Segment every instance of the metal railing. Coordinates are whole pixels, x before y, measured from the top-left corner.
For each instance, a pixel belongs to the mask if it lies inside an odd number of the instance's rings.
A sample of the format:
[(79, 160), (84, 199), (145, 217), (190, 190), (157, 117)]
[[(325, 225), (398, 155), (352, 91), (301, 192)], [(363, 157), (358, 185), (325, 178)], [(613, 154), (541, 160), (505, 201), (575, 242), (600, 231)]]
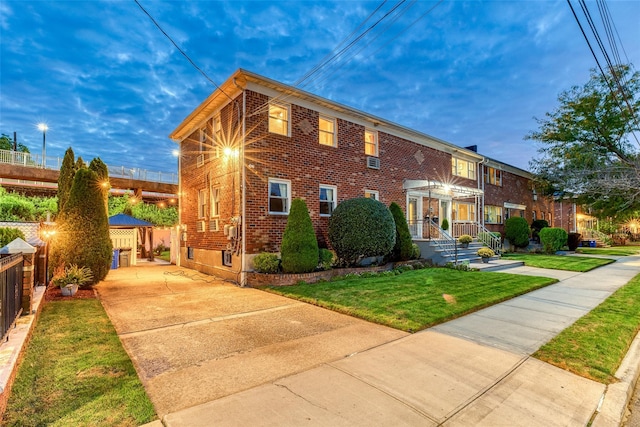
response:
[[(27, 167), (42, 168), (55, 170), (59, 170), (62, 164), (63, 158), (57, 157), (47, 157), (43, 160), (41, 155), (7, 150), (0, 150), (0, 163), (24, 166)], [(110, 177), (122, 178), (154, 182), (173, 184), (178, 184), (178, 174), (173, 172), (169, 172), (149, 171), (145, 169), (135, 168), (130, 168), (122, 166), (107, 166)]]
[(12, 325), (20, 315), (22, 311), (23, 275), (23, 253), (19, 253), (0, 259), (0, 307), (1, 311), (0, 318), (0, 331), (2, 334), (2, 342), (4, 342)]
[(478, 224), (479, 230), (477, 234), (477, 238), (479, 242), (481, 242), (493, 250), (496, 255), (500, 255), (503, 251), (502, 238), (496, 235), (481, 224)]
[(457, 251), (458, 247), (456, 239), (449, 234), (431, 219), (424, 219), (426, 220), (408, 221), (409, 228), (413, 238), (424, 239), (429, 240), (435, 244), (437, 248), (441, 250), (445, 256), (453, 258), (457, 264)]

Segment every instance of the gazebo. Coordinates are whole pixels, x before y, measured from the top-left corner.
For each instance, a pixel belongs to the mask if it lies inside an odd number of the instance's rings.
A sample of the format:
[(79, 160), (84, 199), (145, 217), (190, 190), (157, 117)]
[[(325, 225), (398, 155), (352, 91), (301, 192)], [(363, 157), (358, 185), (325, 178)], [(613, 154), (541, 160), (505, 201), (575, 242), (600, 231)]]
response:
[[(135, 218), (125, 214), (118, 214), (113, 216), (109, 217), (109, 232), (113, 248), (123, 250), (131, 249), (132, 253), (131, 260), (131, 265), (136, 265), (137, 255), (138, 241), (144, 244), (148, 235), (150, 244), (150, 248), (153, 248), (153, 224), (149, 222)], [(149, 260), (153, 261), (153, 250), (149, 250)]]

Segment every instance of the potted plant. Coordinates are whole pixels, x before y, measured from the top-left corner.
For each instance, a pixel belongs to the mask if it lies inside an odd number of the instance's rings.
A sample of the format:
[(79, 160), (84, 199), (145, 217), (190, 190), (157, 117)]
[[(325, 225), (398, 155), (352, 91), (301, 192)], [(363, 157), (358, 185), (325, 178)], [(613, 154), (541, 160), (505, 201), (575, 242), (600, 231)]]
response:
[(465, 234), (463, 235), (462, 235), (458, 238), (458, 242), (459, 242), (462, 248), (468, 248), (469, 244), (471, 243), (473, 239), (471, 235)]
[(53, 281), (54, 285), (59, 286), (61, 289), (63, 296), (73, 296), (77, 291), (79, 286), (81, 286), (93, 279), (93, 275), (91, 271), (88, 267), (80, 267), (75, 264), (73, 264), (66, 267), (61, 266), (57, 268), (54, 274)]
[(483, 247), (479, 249), (478, 248), (477, 255), (481, 257), (483, 263), (488, 263), (490, 258), (495, 256), (495, 252), (491, 249), (487, 247)]

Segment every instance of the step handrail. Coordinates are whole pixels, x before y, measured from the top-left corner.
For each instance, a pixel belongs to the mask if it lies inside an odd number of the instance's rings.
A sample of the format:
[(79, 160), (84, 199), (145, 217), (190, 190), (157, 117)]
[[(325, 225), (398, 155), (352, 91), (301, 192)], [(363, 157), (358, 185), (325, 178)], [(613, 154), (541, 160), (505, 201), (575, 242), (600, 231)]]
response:
[(477, 234), (477, 240), (487, 246), (497, 254), (495, 255), (500, 255), (503, 251), (502, 238), (495, 235), (482, 224), (478, 223), (478, 227), (480, 231)]

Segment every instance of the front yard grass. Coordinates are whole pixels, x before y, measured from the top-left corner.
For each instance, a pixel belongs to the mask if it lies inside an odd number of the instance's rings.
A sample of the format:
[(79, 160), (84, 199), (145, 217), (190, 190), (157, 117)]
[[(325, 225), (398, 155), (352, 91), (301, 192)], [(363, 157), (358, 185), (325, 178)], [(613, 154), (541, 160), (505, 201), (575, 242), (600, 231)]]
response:
[(407, 271), (398, 275), (383, 274), (369, 277), (346, 277), (335, 281), (312, 284), (300, 284), (289, 286), (263, 288), (269, 291), (387, 326), (411, 332), (417, 331), (478, 310), (556, 282), (555, 279), (490, 272), (464, 271), (441, 268), (429, 268), (418, 270)]
[(607, 248), (600, 248), (580, 247), (576, 249), (577, 253), (592, 255), (602, 255), (627, 256), (636, 255), (640, 254), (640, 246), (636, 245), (637, 246), (619, 246)]
[(585, 377), (607, 384), (615, 381), (615, 373), (628, 350), (631, 343), (640, 329), (640, 274), (632, 279), (627, 285), (619, 289), (601, 304), (539, 349), (533, 356), (541, 360)]
[(609, 259), (555, 255), (528, 254), (512, 253), (506, 253), (501, 256), (505, 259), (523, 261), (526, 266), (541, 268), (583, 272), (589, 271), (595, 268), (615, 262), (613, 259)]
[(44, 306), (14, 384), (2, 424), (13, 426), (76, 426), (80, 425), (103, 426), (137, 426), (151, 421), (156, 418), (154, 409), (138, 377), (134, 368), (100, 302), (96, 299), (76, 299), (78, 300), (50, 301)]

